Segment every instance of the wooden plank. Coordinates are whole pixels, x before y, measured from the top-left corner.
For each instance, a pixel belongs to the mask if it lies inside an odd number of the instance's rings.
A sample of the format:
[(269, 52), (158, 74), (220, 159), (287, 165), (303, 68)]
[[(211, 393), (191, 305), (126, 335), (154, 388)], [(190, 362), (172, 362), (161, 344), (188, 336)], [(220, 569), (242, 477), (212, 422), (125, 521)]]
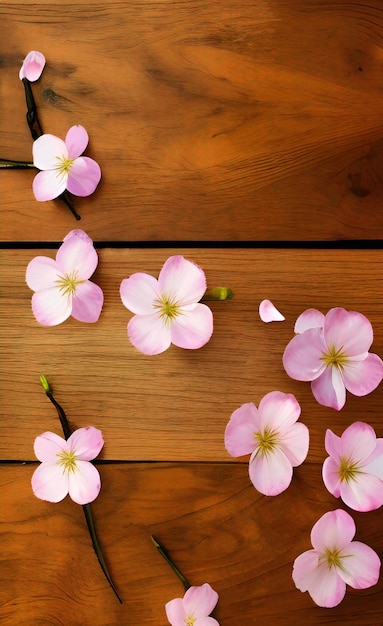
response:
[[(309, 385), (289, 379), (283, 369), (281, 359), (285, 347), (292, 336), (295, 319), (306, 308), (315, 307), (325, 312), (336, 305), (362, 312), (371, 320), (375, 333), (372, 351), (383, 355), (383, 298), (381, 286), (382, 250), (321, 250), (223, 249), (157, 250), (99, 249), (99, 265), (94, 280), (104, 289), (105, 305), (99, 321), (94, 325), (83, 324), (72, 319), (57, 327), (49, 328), (39, 326), (33, 317), (30, 306), (31, 293), (23, 280), (28, 261), (40, 253), (54, 257), (55, 250), (2, 250), (0, 256), (1, 299), (0, 304), (0, 332), (2, 401), (0, 405), (0, 459), (34, 460), (32, 445), (34, 437), (46, 430), (60, 431), (56, 414), (39, 384), (40, 373), (46, 375), (74, 426), (93, 424), (102, 429), (106, 441), (102, 458), (116, 460), (180, 460), (229, 461), (223, 442), (223, 433), (231, 412), (244, 402), (258, 402), (262, 396), (273, 389), (294, 393), (302, 406), (302, 419), (311, 430), (310, 461), (321, 462), (324, 457), (324, 436), (326, 428), (334, 428), (339, 433), (352, 422), (359, 419), (371, 423), (380, 436), (383, 399), (383, 386), (362, 399), (349, 395), (345, 407), (338, 413), (314, 402)], [(204, 267), (209, 286), (226, 285), (235, 290), (233, 301), (211, 303), (216, 327), (211, 340), (202, 350), (186, 351), (172, 347), (160, 356), (146, 357), (133, 348), (126, 335), (126, 325), (131, 315), (120, 302), (119, 287), (122, 279), (137, 271), (145, 271), (157, 276), (166, 258), (177, 251)], [(258, 303), (269, 297), (287, 317), (285, 323), (263, 324), (258, 318)]]
[[(150, 534), (155, 535), (166, 547), (176, 563), (193, 584), (209, 583), (219, 592), (219, 603), (214, 614), (221, 626), (239, 626), (261, 624), (360, 624), (374, 626), (380, 622), (383, 609), (382, 581), (369, 590), (348, 590), (345, 600), (331, 611), (317, 608), (308, 596), (296, 590), (291, 577), (292, 565), (296, 556), (310, 547), (309, 533), (313, 524), (325, 512), (339, 507), (339, 502), (327, 493), (320, 479), (320, 468), (316, 465), (304, 465), (297, 470), (292, 484), (287, 491), (275, 498), (261, 497), (249, 483), (245, 465), (215, 464), (107, 464), (99, 467), (104, 487), (92, 507), (97, 528), (110, 569), (123, 599), (123, 604), (119, 605), (103, 576), (91, 548), (81, 509), (68, 499), (56, 505), (36, 500), (30, 490), (30, 479), (34, 466), (0, 466), (2, 549), (0, 555), (0, 619), (5, 626), (49, 625), (100, 626), (119, 624), (143, 624), (153, 626), (167, 623), (164, 606), (167, 601), (183, 594), (182, 586), (151, 544)], [(382, 554), (381, 511), (367, 513), (353, 514), (357, 527), (357, 538)]]
[[(381, 238), (383, 234), (382, 198), (383, 76), (381, 70), (381, 43), (383, 20), (380, 0), (371, 0), (368, 4), (307, 0), (235, 0), (214, 0), (119, 2), (98, 3), (85, 0), (69, 5), (60, 2), (2, 3), (0, 10), (3, 34), (0, 44), (2, 67), (0, 131), (1, 158), (30, 159), (31, 141), (25, 121), (25, 103), (17, 72), (26, 53), (37, 46), (47, 55), (47, 67), (34, 88), (44, 130), (62, 137), (71, 125), (81, 123), (88, 129), (91, 138), (88, 153), (100, 162), (104, 178), (94, 196), (76, 201), (85, 229), (97, 241), (304, 240)], [(1, 172), (2, 241), (58, 241), (63, 231), (73, 227), (73, 219), (65, 207), (54, 202), (36, 203), (31, 192), (32, 172)]]

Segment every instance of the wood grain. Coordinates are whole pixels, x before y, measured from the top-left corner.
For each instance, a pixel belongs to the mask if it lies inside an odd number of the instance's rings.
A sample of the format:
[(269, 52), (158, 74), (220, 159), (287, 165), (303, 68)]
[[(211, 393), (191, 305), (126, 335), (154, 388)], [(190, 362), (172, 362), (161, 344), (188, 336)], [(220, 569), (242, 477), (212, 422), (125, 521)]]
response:
[[(164, 606), (167, 601), (183, 594), (182, 586), (151, 544), (150, 534), (155, 535), (193, 584), (209, 583), (219, 592), (219, 602), (214, 614), (221, 626), (238, 626), (263, 624), (294, 626), (298, 624), (360, 624), (374, 626), (379, 623), (383, 609), (382, 582), (367, 590), (349, 590), (342, 604), (333, 610), (317, 608), (307, 595), (295, 589), (291, 576), (293, 560), (303, 551), (310, 548), (309, 534), (313, 524), (324, 512), (338, 508), (339, 502), (327, 493), (320, 481), (320, 466), (313, 464), (299, 467), (292, 484), (286, 492), (275, 498), (261, 497), (249, 483), (246, 465), (185, 463), (176, 465), (165, 463), (133, 464), (99, 466), (103, 484), (101, 494), (92, 507), (97, 528), (110, 569), (124, 601), (120, 606), (103, 577), (90, 545), (81, 508), (67, 499), (56, 505), (37, 500), (30, 490), (30, 478), (35, 466), (0, 465), (0, 483), (3, 496), (0, 518), (2, 533), (0, 580), (0, 619), (5, 626), (28, 626), (32, 623), (41, 626), (113, 626), (117, 624), (155, 626), (166, 626)], [(357, 539), (368, 544), (382, 556), (381, 511), (353, 515), (357, 526)]]
[[(25, 102), (17, 71), (26, 53), (38, 46), (47, 56), (47, 67), (34, 88), (44, 130), (63, 137), (71, 125), (82, 123), (91, 135), (88, 153), (101, 163), (103, 180), (93, 197), (75, 201), (85, 229), (95, 241), (151, 241), (380, 239), (383, 233), (382, 200), (383, 93), (382, 52), (383, 16), (381, 0), (364, 3), (305, 0), (206, 0), (99, 3), (84, 1), (69, 5), (59, 2), (1, 3), (2, 36), (0, 46), (1, 74), (0, 157), (29, 160), (32, 146), (25, 120)], [(33, 172), (1, 172), (2, 241), (59, 241), (63, 230), (73, 226), (73, 217), (58, 202), (36, 203), (31, 190)]]
[[(73, 425), (84, 426), (91, 424), (102, 429), (106, 442), (102, 458), (129, 460), (227, 461), (228, 456), (223, 444), (224, 429), (232, 411), (245, 402), (259, 402), (264, 394), (274, 389), (294, 393), (302, 407), (302, 419), (311, 429), (310, 461), (320, 462), (324, 457), (323, 441), (326, 428), (333, 427), (339, 433), (356, 418), (369, 422), (381, 437), (382, 387), (362, 399), (349, 395), (341, 413), (321, 406), (314, 401), (309, 384), (290, 380), (282, 367), (282, 353), (292, 336), (295, 319), (305, 308), (316, 307), (325, 312), (336, 305), (362, 312), (371, 320), (375, 333), (372, 351), (383, 355), (383, 297), (381, 287), (382, 250), (313, 250), (189, 249), (185, 255), (204, 268), (209, 286), (226, 285), (235, 290), (233, 301), (211, 303), (215, 322), (213, 337), (205, 347), (196, 351), (186, 351), (172, 347), (162, 355), (147, 357), (134, 349), (127, 338), (126, 325), (131, 315), (120, 302), (119, 287), (122, 279), (137, 271), (145, 271), (157, 276), (166, 258), (179, 250), (110, 249), (99, 249), (99, 266), (93, 279), (104, 289), (105, 303), (99, 322), (91, 326), (71, 319), (59, 326), (49, 328), (38, 325), (31, 312), (30, 299), (32, 294), (23, 280), (29, 259), (40, 253), (54, 257), (55, 250), (24, 250), (2, 251), (0, 255), (0, 347), (2, 355), (2, 374), (0, 378), (3, 400), (0, 406), (0, 459), (34, 460), (32, 444), (35, 436), (47, 430), (60, 431), (56, 412), (45, 396), (39, 382), (41, 373), (47, 377)], [(263, 298), (270, 298), (287, 317), (284, 323), (264, 324), (259, 320), (258, 305)]]

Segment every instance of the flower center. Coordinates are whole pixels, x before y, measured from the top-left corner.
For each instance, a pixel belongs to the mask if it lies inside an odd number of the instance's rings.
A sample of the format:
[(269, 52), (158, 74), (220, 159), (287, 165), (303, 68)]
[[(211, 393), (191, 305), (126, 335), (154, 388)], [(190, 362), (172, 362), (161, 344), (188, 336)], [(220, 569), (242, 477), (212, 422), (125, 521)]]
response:
[(59, 276), (59, 278), (55, 281), (63, 295), (67, 294), (72, 295), (76, 290), (77, 286), (84, 281), (78, 279), (78, 270), (74, 270), (70, 273), (66, 274), (63, 276)]
[(192, 615), (189, 616), (184, 618), (184, 623), (185, 621), (186, 626), (193, 626), (196, 620)]
[(180, 313), (179, 306), (176, 301), (172, 300), (165, 295), (164, 295), (158, 300), (154, 302), (154, 307), (159, 310), (160, 316), (164, 321), (166, 323), (171, 322)]
[(273, 451), (276, 446), (278, 442), (278, 432), (270, 430), (269, 428), (265, 428), (263, 432), (258, 432), (254, 434), (254, 436), (258, 443), (258, 452), (265, 456)]
[(55, 169), (57, 170), (59, 174), (63, 175), (67, 175), (69, 172), (72, 165), (74, 161), (74, 159), (69, 159), (65, 157), (61, 156), (57, 156), (56, 159), (58, 162)]
[(328, 569), (331, 570), (332, 567), (338, 567), (341, 569), (343, 568), (342, 563), (342, 558), (340, 555), (340, 550), (335, 549), (331, 550), (328, 548), (326, 548), (325, 553), (320, 556), (319, 561), (322, 562), (327, 562)]
[(56, 455), (60, 459), (56, 462), (60, 465), (63, 466), (63, 473), (72, 471), (74, 472), (76, 468), (76, 457), (74, 452), (61, 451), (61, 452)]
[(356, 479), (357, 474), (360, 473), (359, 467), (357, 463), (353, 463), (345, 457), (341, 457), (340, 462), (339, 470), (339, 475), (341, 482), (346, 481), (347, 483), (351, 481)]
[(340, 369), (347, 363), (348, 359), (347, 355), (343, 352), (342, 348), (336, 349), (335, 346), (332, 346), (327, 353), (323, 353), (321, 358), (325, 363), (327, 368), (329, 366), (334, 366)]

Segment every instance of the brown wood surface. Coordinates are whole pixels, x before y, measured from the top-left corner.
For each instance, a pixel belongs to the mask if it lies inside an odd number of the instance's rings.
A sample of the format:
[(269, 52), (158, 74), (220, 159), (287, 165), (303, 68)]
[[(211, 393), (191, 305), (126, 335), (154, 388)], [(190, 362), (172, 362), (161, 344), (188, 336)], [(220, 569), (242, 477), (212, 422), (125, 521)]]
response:
[[(98, 3), (93, 0), (69, 3), (56, 2), (1, 2), (1, 102), (0, 129), (2, 158), (31, 159), (31, 140), (25, 122), (25, 102), (17, 71), (27, 51), (38, 48), (46, 54), (48, 64), (34, 90), (44, 131), (63, 137), (70, 126), (83, 123), (90, 135), (89, 155), (99, 160), (104, 177), (94, 197), (76, 201), (84, 229), (97, 241), (203, 240), (303, 240), (374, 239), (383, 237), (382, 188), (383, 75), (382, 58), (383, 13), (381, 0), (366, 3), (326, 0), (210, 0), (115, 2)], [(69, 231), (73, 217), (57, 202), (37, 203), (32, 196), (33, 172), (1, 172), (2, 239), (8, 241), (60, 241), (63, 223)]]
[[(61, 136), (74, 124), (83, 124), (91, 135), (87, 154), (99, 161), (104, 175), (95, 195), (74, 202), (83, 219), (78, 223), (60, 202), (36, 203), (32, 193), (33, 171), (0, 171), (0, 491), (0, 623), (9, 626), (166, 626), (165, 602), (184, 593), (181, 584), (151, 544), (150, 534), (157, 536), (193, 585), (209, 582), (221, 596), (214, 614), (221, 626), (295, 626), (317, 624), (377, 626), (383, 622), (383, 581), (367, 591), (348, 590), (345, 600), (334, 610), (321, 609), (295, 588), (291, 576), (294, 557), (310, 547), (309, 534), (313, 523), (326, 511), (345, 506), (326, 491), (321, 478), (326, 428), (340, 433), (356, 419), (370, 423), (382, 438), (383, 386), (365, 398), (350, 396), (340, 413), (316, 404), (308, 384), (291, 381), (283, 370), (281, 358), (297, 316), (309, 306), (326, 311), (336, 305), (365, 313), (374, 325), (373, 351), (383, 356), (382, 249), (363, 249), (360, 240), (383, 239), (383, 1), (363, 3), (344, 0), (157, 0), (62, 3), (55, 0), (0, 2), (0, 158), (30, 160), (32, 143), (25, 119), (25, 97), (17, 73), (28, 50), (42, 50), (48, 65), (33, 88), (44, 131)], [(125, 330), (131, 315), (119, 301), (120, 280), (139, 270), (157, 275), (168, 255), (180, 253), (204, 267), (209, 286), (226, 285), (236, 293), (232, 301), (210, 303), (214, 317), (214, 335), (201, 351), (184, 351), (173, 347), (158, 357), (146, 357), (132, 348)], [(99, 535), (112, 575), (124, 601), (120, 607), (104, 578), (91, 547), (82, 510), (68, 498), (55, 506), (34, 498), (29, 481), (37, 464), (33, 452), (33, 439), (47, 429), (60, 433), (57, 415), (38, 382), (42, 373), (48, 378), (73, 427), (92, 425), (102, 429), (106, 444), (100, 456), (101, 494), (92, 506)], [(255, 402), (272, 389), (294, 393), (302, 406), (302, 420), (310, 428), (310, 449), (306, 462), (295, 470), (290, 489), (275, 498), (258, 495), (248, 477), (247, 458), (231, 459), (223, 446), (224, 429), (232, 411), (245, 402)], [(73, 228), (81, 227), (96, 241), (100, 263), (93, 279), (104, 289), (105, 305), (96, 325), (81, 324), (72, 319), (55, 328), (40, 327), (33, 317), (25, 277), (26, 264), (38, 253), (54, 257), (58, 242)], [(371, 545), (383, 559), (382, 510), (352, 514), (357, 524), (357, 539)], [(257, 308), (263, 298), (270, 298), (287, 318), (283, 323), (263, 324)], [(326, 249), (327, 241), (359, 240), (359, 249)], [(258, 249), (242, 247), (240, 242), (267, 242)], [(223, 247), (202, 247), (208, 242), (223, 242)], [(306, 248), (291, 247), (294, 242), (307, 242)]]

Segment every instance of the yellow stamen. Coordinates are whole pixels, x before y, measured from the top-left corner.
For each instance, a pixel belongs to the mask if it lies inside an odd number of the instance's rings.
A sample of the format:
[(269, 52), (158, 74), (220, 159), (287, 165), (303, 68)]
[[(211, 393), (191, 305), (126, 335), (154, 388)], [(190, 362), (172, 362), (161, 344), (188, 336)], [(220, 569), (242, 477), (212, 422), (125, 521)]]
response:
[(354, 462), (351, 462), (349, 458), (341, 457), (340, 462), (339, 470), (339, 475), (341, 482), (346, 481), (347, 483), (352, 480), (356, 480), (357, 474), (361, 473), (358, 464)]
[(63, 466), (63, 473), (68, 472), (68, 473), (72, 471), (74, 472), (76, 468), (76, 457), (74, 451), (68, 452), (64, 450), (57, 454), (57, 457), (60, 459), (56, 462), (60, 465)]
[(179, 306), (177, 302), (168, 298), (165, 294), (161, 298), (154, 303), (155, 308), (160, 310), (160, 316), (165, 323), (169, 323), (176, 317), (180, 314)]
[(343, 352), (343, 348), (336, 349), (333, 345), (327, 353), (322, 354), (321, 360), (325, 362), (326, 366), (334, 366), (342, 369), (344, 365), (348, 362), (348, 356)]
[(275, 431), (270, 430), (269, 428), (265, 428), (264, 432), (258, 432), (254, 435), (257, 441), (259, 446), (258, 451), (264, 456), (272, 452), (278, 442), (279, 433)]
[(188, 617), (185, 617), (184, 619), (185, 625), (188, 626), (193, 626), (196, 620), (197, 619), (192, 616), (192, 615)]
[(63, 276), (61, 276), (55, 281), (57, 285), (62, 293), (62, 295), (68, 294), (70, 297), (75, 292), (78, 285), (84, 281), (78, 279), (78, 271), (73, 269), (72, 273), (66, 274)]
[(74, 159), (69, 159), (62, 156), (57, 156), (56, 158), (58, 163), (55, 168), (61, 176), (62, 175), (67, 175), (69, 172), (72, 165), (74, 161)]

